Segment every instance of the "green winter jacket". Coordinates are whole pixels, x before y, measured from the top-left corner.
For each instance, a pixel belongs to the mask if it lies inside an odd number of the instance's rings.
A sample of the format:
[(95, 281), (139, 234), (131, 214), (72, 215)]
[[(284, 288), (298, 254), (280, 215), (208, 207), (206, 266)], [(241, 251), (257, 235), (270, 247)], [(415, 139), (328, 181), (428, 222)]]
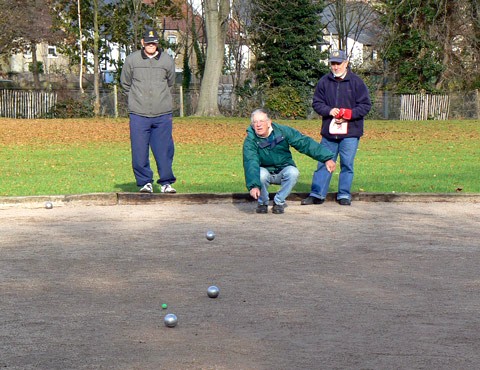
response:
[(266, 168), (270, 173), (278, 173), (284, 168), (290, 165), (296, 167), (290, 150), (290, 146), (294, 148), (299, 152), (321, 162), (325, 162), (334, 157), (334, 154), (310, 137), (305, 135), (293, 128), (286, 126), (272, 123), (273, 130), (267, 139), (257, 136), (252, 126), (247, 127), (247, 136), (244, 141), (243, 148), (243, 161), (245, 176), (246, 186), (248, 190), (255, 188), (261, 188), (260, 177), (260, 167)]

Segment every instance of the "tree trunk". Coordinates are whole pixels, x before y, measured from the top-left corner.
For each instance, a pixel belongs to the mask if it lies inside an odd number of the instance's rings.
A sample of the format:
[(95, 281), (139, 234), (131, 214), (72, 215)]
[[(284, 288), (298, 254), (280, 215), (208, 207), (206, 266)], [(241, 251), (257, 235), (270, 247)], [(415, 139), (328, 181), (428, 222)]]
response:
[(79, 88), (82, 95), (83, 95), (84, 91), (83, 86), (83, 46), (82, 42), (83, 38), (82, 35), (81, 14), (80, 0), (77, 0), (77, 14), (78, 18), (79, 36), (79, 51), (80, 55), (79, 76)]
[(133, 9), (134, 13), (133, 22), (133, 29), (134, 35), (133, 39), (134, 43), (132, 50), (134, 51), (139, 47), (140, 43), (138, 32), (139, 18), (139, 16), (141, 9), (143, 1), (141, 0), (134, 0), (133, 3)]
[(207, 39), (207, 47), (205, 69), (201, 85), (198, 106), (195, 115), (200, 116), (221, 116), (218, 105), (218, 88), (224, 60), (226, 34), (228, 26), (228, 19), (230, 11), (230, 0), (205, 0), (205, 11)]
[(35, 89), (39, 90), (40, 88), (40, 83), (38, 66), (37, 51), (37, 46), (35, 41), (34, 40), (31, 44), (32, 64), (32, 70), (34, 83)]
[(100, 112), (100, 99), (99, 82), (100, 78), (99, 73), (99, 36), (98, 13), (98, 0), (93, 0), (94, 8), (94, 43), (93, 47), (94, 51), (94, 92), (95, 96), (94, 107), (94, 112), (95, 116), (98, 116)]

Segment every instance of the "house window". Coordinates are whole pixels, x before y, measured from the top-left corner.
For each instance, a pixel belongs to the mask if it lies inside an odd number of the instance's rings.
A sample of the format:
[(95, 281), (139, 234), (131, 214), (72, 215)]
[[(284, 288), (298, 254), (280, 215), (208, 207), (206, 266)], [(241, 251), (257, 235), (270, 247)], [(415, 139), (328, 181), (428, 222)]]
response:
[(23, 57), (26, 59), (31, 59), (32, 57), (32, 53), (30, 48), (26, 49), (23, 53)]
[[(167, 39), (168, 43), (168, 45), (176, 45), (177, 39), (178, 38), (174, 35), (169, 35)], [(175, 59), (176, 54), (170, 47), (169, 49), (168, 47), (167, 52), (171, 57)]]
[(56, 51), (56, 47), (54, 46), (48, 46), (48, 58), (57, 58), (58, 56), (57, 52)]

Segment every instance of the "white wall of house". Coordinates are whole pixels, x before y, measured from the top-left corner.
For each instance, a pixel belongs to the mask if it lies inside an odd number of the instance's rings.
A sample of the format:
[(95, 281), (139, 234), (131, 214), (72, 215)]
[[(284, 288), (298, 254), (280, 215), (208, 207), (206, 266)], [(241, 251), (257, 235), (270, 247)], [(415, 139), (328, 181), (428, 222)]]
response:
[[(363, 54), (364, 45), (358, 41), (351, 38), (347, 38), (347, 44), (346, 51), (350, 59), (350, 63), (357, 66), (363, 63)], [(339, 44), (337, 35), (330, 34), (325, 38), (328, 43), (321, 46), (321, 51), (339, 50)]]
[[(101, 58), (100, 65), (100, 72), (116, 72), (117, 68), (116, 64), (120, 60), (124, 61), (126, 55), (125, 50), (121, 49), (117, 43), (107, 42), (107, 46), (109, 50), (105, 56), (108, 58)], [(87, 73), (94, 73), (93, 67), (94, 59), (93, 53), (87, 53), (86, 60), (88, 64), (87, 69)], [(103, 59), (109, 59), (107, 60)]]
[[(69, 66), (68, 59), (57, 52), (56, 47), (45, 43), (41, 43), (37, 45), (37, 60), (43, 63), (43, 68), (45, 73), (55, 73), (60, 71), (64, 72), (69, 70)], [(29, 68), (32, 61), (32, 54), (27, 52), (21, 52), (13, 55), (10, 58), (10, 71), (19, 73), (24, 72), (29, 72)]]
[[(349, 43), (347, 46), (347, 51), (350, 56), (350, 63), (353, 65), (358, 66), (362, 64), (364, 60), (363, 55), (364, 57), (364, 51), (363, 53), (364, 46), (363, 44), (357, 41), (352, 44)], [(350, 43), (350, 38), (349, 41)]]
[(20, 53), (16, 54), (15, 54), (10, 57), (10, 71), (18, 73), (23, 72), (27, 72), (29, 69), (29, 65), (32, 61), (31, 55), (27, 54)]
[[(240, 69), (247, 70), (251, 68), (252, 58), (253, 58), (253, 54), (250, 48), (246, 45), (241, 45), (240, 48), (241, 61), (240, 62)], [(232, 73), (236, 70), (237, 64), (234, 58), (229, 58), (230, 45), (226, 44), (225, 47), (225, 57), (228, 61), (227, 72)]]

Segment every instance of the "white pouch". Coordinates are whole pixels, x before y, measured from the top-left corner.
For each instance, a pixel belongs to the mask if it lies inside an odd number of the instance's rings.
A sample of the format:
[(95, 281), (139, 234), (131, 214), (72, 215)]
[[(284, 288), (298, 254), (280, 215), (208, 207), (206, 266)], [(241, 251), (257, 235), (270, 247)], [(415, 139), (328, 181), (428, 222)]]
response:
[(348, 121), (345, 121), (341, 123), (340, 124), (336, 123), (335, 119), (332, 119), (329, 126), (329, 133), (333, 135), (342, 134), (347, 134), (348, 132)]

